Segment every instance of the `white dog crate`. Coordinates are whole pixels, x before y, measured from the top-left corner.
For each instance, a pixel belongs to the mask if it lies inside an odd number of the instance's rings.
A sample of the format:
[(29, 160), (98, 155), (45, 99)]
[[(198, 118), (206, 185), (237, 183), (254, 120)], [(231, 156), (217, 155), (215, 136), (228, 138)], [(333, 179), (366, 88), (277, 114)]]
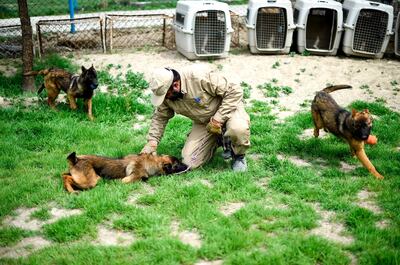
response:
[(250, 0), (248, 6), (246, 21), (246, 26), (248, 29), (248, 40), (251, 53), (268, 53), (272, 54), (277, 53), (289, 53), (290, 48), (292, 41), (293, 32), (296, 27), (293, 21), (293, 12), (292, 5), (290, 0)]
[(297, 41), (298, 51), (301, 53), (307, 51), (313, 54), (326, 55), (336, 55), (339, 46), (342, 33), (343, 16), (342, 5), (338, 2), (331, 0), (297, 0), (295, 4), (294, 18), (297, 28)]
[(345, 0), (343, 4), (344, 20), (344, 27), (343, 50), (346, 55), (353, 55), (374, 58), (382, 58), (388, 44), (391, 33), (392, 35), (393, 17), (393, 7), (391, 6), (379, 3), (362, 0)]
[(174, 22), (176, 46), (178, 51), (189, 59), (197, 59), (213, 57), (226, 57), (229, 51), (231, 38), (232, 29), (229, 8), (227, 4), (215, 1), (178, 1), (176, 9), (176, 14)]
[(395, 33), (395, 54), (398, 56), (400, 56), (400, 13), (399, 11), (397, 18)]

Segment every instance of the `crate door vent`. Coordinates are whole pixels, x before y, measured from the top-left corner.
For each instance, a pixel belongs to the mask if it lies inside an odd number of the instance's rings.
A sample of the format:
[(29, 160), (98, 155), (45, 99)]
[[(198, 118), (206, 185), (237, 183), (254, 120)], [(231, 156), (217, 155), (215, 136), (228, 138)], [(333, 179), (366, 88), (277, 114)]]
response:
[(224, 52), (226, 37), (226, 22), (225, 13), (222, 11), (210, 10), (205, 11), (197, 12), (195, 18), (194, 32), (195, 44), (196, 53), (200, 55), (205, 54), (221, 54)]

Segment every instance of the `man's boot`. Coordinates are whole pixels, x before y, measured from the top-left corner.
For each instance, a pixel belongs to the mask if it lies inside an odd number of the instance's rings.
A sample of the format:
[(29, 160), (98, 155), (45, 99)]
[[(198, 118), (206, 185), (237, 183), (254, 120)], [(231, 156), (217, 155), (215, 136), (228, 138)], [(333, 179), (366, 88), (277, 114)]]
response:
[(232, 168), (234, 172), (243, 172), (247, 171), (247, 164), (244, 153), (243, 155), (237, 155), (233, 154), (232, 159)]

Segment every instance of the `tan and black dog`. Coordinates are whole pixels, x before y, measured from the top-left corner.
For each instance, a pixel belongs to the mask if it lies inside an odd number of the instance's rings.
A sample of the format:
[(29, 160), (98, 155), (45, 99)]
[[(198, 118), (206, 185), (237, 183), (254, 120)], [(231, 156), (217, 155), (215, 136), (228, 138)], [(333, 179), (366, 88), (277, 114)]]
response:
[(119, 179), (124, 183), (129, 183), (148, 178), (152, 176), (161, 175), (166, 175), (185, 171), (189, 168), (173, 156), (165, 155), (153, 155), (149, 154), (129, 155), (120, 159), (116, 159), (92, 155), (88, 155), (76, 156), (76, 152), (72, 152), (67, 158), (69, 166), (69, 172), (62, 174), (65, 189), (69, 192), (75, 192), (75, 189), (87, 189), (95, 187), (100, 178)]
[(97, 73), (93, 65), (88, 70), (83, 66), (81, 67), (82, 73), (79, 75), (74, 75), (62, 69), (58, 69), (54, 68), (28, 72), (23, 75), (44, 75), (44, 82), (38, 90), (38, 95), (42, 92), (44, 88), (46, 89), (48, 98), (47, 99), (48, 105), (52, 108), (56, 110), (55, 101), (61, 90), (65, 92), (71, 109), (77, 109), (76, 98), (83, 98), (86, 111), (87, 111), (89, 119), (93, 120), (92, 107), (92, 99), (94, 91), (98, 86)]
[(378, 179), (383, 179), (383, 175), (379, 174), (366, 155), (364, 148), (364, 143), (369, 137), (372, 125), (372, 119), (368, 110), (366, 109), (360, 112), (353, 109), (351, 113), (348, 111), (340, 107), (336, 102), (329, 94), (330, 93), (337, 90), (352, 88), (348, 85), (338, 85), (334, 86), (330, 86), (317, 93), (312, 103), (311, 108), (312, 116), (315, 128), (314, 129), (314, 136), (319, 137), (319, 130), (323, 129), (330, 132), (336, 136), (342, 138), (347, 141), (350, 147), (352, 154), (357, 156), (365, 168), (366, 168)]

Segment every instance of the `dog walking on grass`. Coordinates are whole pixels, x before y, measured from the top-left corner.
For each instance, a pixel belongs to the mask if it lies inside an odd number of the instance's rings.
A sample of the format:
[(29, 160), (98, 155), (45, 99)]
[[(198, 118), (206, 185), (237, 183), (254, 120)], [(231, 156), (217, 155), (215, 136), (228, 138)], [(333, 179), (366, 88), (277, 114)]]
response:
[(372, 119), (368, 110), (368, 109), (359, 112), (354, 109), (350, 112), (340, 107), (331, 96), (329, 93), (342, 89), (348, 89), (352, 87), (348, 85), (338, 85), (334, 86), (330, 86), (317, 93), (312, 103), (311, 108), (312, 116), (315, 128), (314, 129), (314, 136), (319, 137), (319, 130), (323, 129), (330, 132), (336, 136), (341, 138), (347, 141), (350, 147), (352, 155), (355, 155), (360, 160), (364, 167), (378, 179), (382, 179), (384, 178), (375, 168), (366, 155), (364, 148), (364, 143), (369, 137), (372, 126)]
[(76, 192), (76, 189), (87, 189), (95, 187), (100, 178), (119, 179), (124, 183), (130, 183), (158, 175), (165, 175), (184, 172), (189, 168), (186, 165), (182, 163), (175, 157), (167, 155), (153, 155), (149, 154), (129, 155), (121, 159), (116, 159), (92, 155), (88, 155), (76, 156), (76, 152), (72, 152), (67, 158), (69, 166), (69, 172), (62, 174), (65, 189), (69, 192), (72, 193)]
[(38, 95), (46, 88), (48, 98), (47, 99), (48, 104), (52, 109), (56, 109), (55, 101), (61, 90), (65, 92), (71, 109), (77, 109), (76, 98), (83, 98), (86, 111), (90, 120), (93, 120), (92, 107), (92, 99), (94, 91), (98, 86), (97, 73), (93, 65), (88, 70), (84, 66), (80, 67), (82, 71), (80, 75), (74, 75), (62, 69), (51, 68), (38, 71), (33, 71), (25, 73), (24, 75), (29, 76), (44, 75), (44, 82), (38, 90)]

